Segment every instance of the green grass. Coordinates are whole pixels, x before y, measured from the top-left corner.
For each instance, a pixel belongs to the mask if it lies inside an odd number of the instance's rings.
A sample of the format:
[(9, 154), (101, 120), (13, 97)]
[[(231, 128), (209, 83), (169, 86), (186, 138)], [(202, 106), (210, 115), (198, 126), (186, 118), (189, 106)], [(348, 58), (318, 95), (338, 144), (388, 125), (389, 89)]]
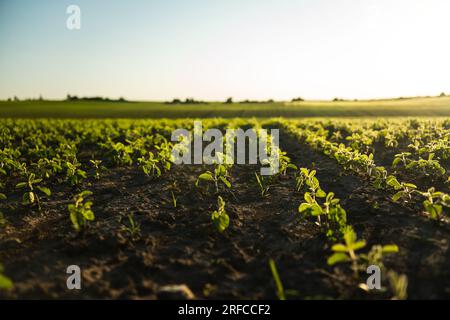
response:
[(16, 102), (0, 101), (0, 117), (23, 118), (185, 118), (238, 117), (321, 117), (374, 117), (397, 116), (450, 116), (450, 97), (433, 97), (429, 98), (418, 98), (383, 100), (355, 101), (344, 101), (334, 102), (326, 101), (282, 102), (251, 104), (227, 104), (216, 102), (200, 105), (173, 105), (156, 102), (143, 102), (123, 103), (115, 102), (61, 101), (30, 101)]

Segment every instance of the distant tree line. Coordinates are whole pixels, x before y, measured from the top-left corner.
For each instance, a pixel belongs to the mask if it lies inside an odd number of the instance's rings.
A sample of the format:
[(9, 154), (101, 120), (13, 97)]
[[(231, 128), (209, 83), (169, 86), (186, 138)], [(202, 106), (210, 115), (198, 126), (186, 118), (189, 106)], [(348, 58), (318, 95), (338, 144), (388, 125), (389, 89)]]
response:
[[(185, 100), (181, 100), (177, 98), (176, 98), (171, 101), (165, 102), (167, 104), (209, 104), (210, 102), (198, 100), (196, 100), (192, 98), (186, 98)], [(272, 103), (274, 102), (273, 98), (265, 101), (251, 100), (246, 99), (248, 100), (244, 100), (236, 102), (237, 103), (242, 103), (242, 104), (246, 103), (257, 104), (268, 103)], [(227, 104), (231, 104), (235, 103), (232, 97), (229, 97), (222, 103)]]
[(121, 97), (118, 99), (113, 99), (101, 97), (79, 97), (75, 95), (71, 96), (73, 95), (68, 94), (66, 98), (66, 101), (85, 101), (104, 102), (131, 102)]
[(8, 103), (9, 102), (14, 101), (14, 102), (27, 101), (44, 101), (44, 99), (41, 94), (38, 98), (26, 98), (22, 100), (21, 100), (16, 96), (11, 97), (13, 98), (7, 98)]
[(187, 98), (183, 101), (177, 98), (176, 98), (171, 101), (165, 102), (167, 104), (208, 104), (208, 102), (204, 101), (199, 101), (192, 98)]
[(274, 103), (274, 100), (273, 99), (269, 99), (264, 101), (254, 100), (250, 100), (246, 99), (248, 100), (239, 101), (239, 103), (248, 104), (259, 104), (270, 103)]

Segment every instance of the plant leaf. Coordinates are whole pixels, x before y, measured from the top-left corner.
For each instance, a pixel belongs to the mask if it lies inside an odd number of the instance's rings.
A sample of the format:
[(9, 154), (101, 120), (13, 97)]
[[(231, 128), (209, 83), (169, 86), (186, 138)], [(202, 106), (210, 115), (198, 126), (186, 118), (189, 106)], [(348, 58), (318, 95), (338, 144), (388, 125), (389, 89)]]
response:
[(335, 253), (327, 259), (327, 264), (331, 266), (332, 266), (338, 263), (341, 263), (350, 261), (350, 259), (346, 254), (341, 252), (336, 252), (338, 253)]

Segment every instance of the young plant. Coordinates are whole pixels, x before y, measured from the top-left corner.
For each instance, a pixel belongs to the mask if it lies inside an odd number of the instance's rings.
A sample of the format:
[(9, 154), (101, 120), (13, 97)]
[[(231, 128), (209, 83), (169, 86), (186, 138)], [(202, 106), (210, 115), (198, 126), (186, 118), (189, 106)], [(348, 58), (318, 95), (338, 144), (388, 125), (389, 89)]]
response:
[(23, 204), (30, 205), (37, 204), (39, 211), (42, 209), (41, 204), (40, 197), (37, 191), (39, 191), (49, 197), (51, 194), (51, 189), (37, 185), (42, 182), (42, 179), (37, 179), (34, 173), (28, 173), (27, 171), (26, 181), (21, 182), (16, 185), (16, 189), (25, 189), (26, 191), (22, 197)]
[(397, 200), (402, 199), (406, 202), (413, 200), (412, 199), (412, 194), (416, 191), (417, 187), (414, 184), (401, 182), (401, 183), (393, 176), (389, 176), (386, 181), (388, 185), (394, 188), (397, 192), (392, 196), (392, 200), (395, 201), (399, 201)]
[(412, 155), (411, 154), (410, 152), (403, 152), (395, 155), (394, 158), (392, 165), (393, 168), (397, 167), (400, 162), (404, 167), (407, 167), (408, 163), (412, 160), (408, 158)]
[(74, 203), (68, 205), (68, 209), (70, 214), (70, 218), (72, 222), (74, 229), (78, 232), (82, 231), (86, 228), (89, 221), (93, 221), (95, 218), (93, 211), (91, 210), (92, 202), (89, 201), (85, 202), (87, 197), (93, 194), (91, 191), (84, 191), (74, 196)]
[(424, 175), (436, 178), (442, 177), (445, 174), (446, 170), (440, 165), (439, 161), (434, 159), (434, 154), (430, 153), (428, 157), (428, 159), (424, 159), (420, 158), (420, 159), (415, 161), (411, 161), (406, 167), (409, 171), (414, 172), (422, 172)]
[(386, 182), (387, 178), (387, 170), (383, 167), (378, 166), (374, 168), (372, 174), (372, 179), (373, 177), (372, 184), (373, 186), (378, 189), (382, 189), (386, 187), (387, 186)]
[(172, 144), (165, 141), (159, 145), (154, 146), (158, 151), (158, 155), (157, 157), (161, 166), (166, 172), (170, 171), (174, 158), (172, 154), (172, 148), (173, 148)]
[(105, 171), (106, 169), (106, 167), (102, 166), (102, 160), (97, 160), (91, 159), (90, 162), (94, 170), (94, 176), (96, 180), (100, 179), (101, 172)]
[(145, 174), (150, 177), (157, 177), (161, 176), (161, 170), (158, 165), (159, 161), (150, 150), (148, 153), (148, 157), (144, 157), (138, 158), (139, 165), (142, 169)]
[(121, 166), (132, 165), (133, 161), (132, 157), (130, 156), (134, 153), (133, 146), (131, 145), (125, 145), (120, 142), (116, 142), (118, 143), (112, 143), (108, 146), (112, 152), (112, 159), (115, 164)]
[(173, 191), (171, 191), (171, 194), (173, 206), (175, 208), (177, 208), (177, 200), (175, 196)]
[(326, 193), (320, 188), (319, 180), (315, 176), (317, 170), (310, 170), (306, 168), (301, 168), (299, 173), (296, 178), (296, 187), (299, 192), (304, 186), (308, 187), (309, 192), (305, 192), (304, 197), (304, 202), (301, 203), (298, 208), (298, 212), (304, 215), (309, 215), (317, 218), (317, 223), (320, 227), (321, 223), (320, 215), (324, 212), (318, 203), (316, 198), (322, 198), (326, 197)]
[(225, 210), (225, 202), (221, 196), (218, 196), (218, 209), (213, 212), (211, 216), (211, 219), (217, 230), (221, 233), (225, 231), (228, 228), (230, 220), (228, 215)]
[(135, 240), (139, 238), (141, 234), (140, 223), (135, 220), (134, 215), (135, 214), (131, 213), (127, 215), (127, 222), (124, 221), (123, 217), (121, 217), (119, 222), (122, 224), (121, 230), (129, 234), (132, 240)]
[(289, 158), (286, 154), (288, 153), (281, 151), (279, 151), (278, 159), (279, 163), (279, 173), (282, 175), (286, 175), (288, 169), (297, 170), (298, 170), (297, 166), (294, 165), (291, 161), (290, 156)]
[(36, 169), (37, 173), (38, 171), (38, 175), (47, 179), (51, 177), (53, 175), (58, 173), (62, 171), (61, 160), (62, 159), (56, 158), (52, 159), (42, 158), (40, 159), (39, 159), (37, 163), (33, 163), (32, 166), (37, 168)]
[(68, 161), (65, 163), (66, 171), (66, 180), (69, 181), (70, 185), (75, 186), (81, 184), (83, 180), (87, 177), (85, 171), (80, 169), (81, 165), (75, 158), (72, 163)]
[(273, 259), (269, 259), (269, 264), (271, 271), (277, 290), (277, 296), (279, 300), (286, 300), (286, 296), (282, 282), (276, 267), (275, 261)]
[(423, 202), (424, 211), (433, 219), (438, 221), (442, 219), (443, 207), (448, 207), (450, 204), (450, 196), (442, 192), (436, 191), (434, 187), (427, 189), (427, 192), (420, 192), (421, 195), (426, 198)]
[(360, 259), (356, 251), (360, 250), (366, 246), (366, 240), (358, 240), (355, 231), (349, 226), (344, 234), (344, 239), (345, 243), (334, 244), (331, 249), (335, 253), (329, 257), (327, 261), (328, 265), (332, 266), (338, 263), (351, 262), (351, 268), (356, 276), (360, 270), (359, 259)]
[(320, 184), (319, 181), (315, 175), (316, 175), (316, 170), (310, 170), (306, 168), (300, 168), (300, 170), (296, 178), (296, 187), (297, 191), (300, 191), (304, 186), (308, 186), (309, 191), (314, 198), (317, 197), (322, 198), (326, 196), (325, 192), (320, 188)]
[(361, 261), (363, 264), (366, 269), (369, 265), (374, 265), (378, 266), (381, 270), (384, 270), (384, 266), (383, 259), (386, 255), (396, 253), (398, 252), (398, 246), (394, 244), (389, 244), (391, 245), (373, 245), (370, 251), (366, 254), (361, 254), (360, 257)]
[(309, 215), (310, 216), (317, 217), (317, 221), (316, 224), (320, 226), (321, 226), (321, 220), (320, 216), (323, 212), (321, 207), (316, 200), (315, 195), (308, 192), (305, 192), (304, 197), (304, 202), (303, 202), (299, 205), (298, 210), (299, 213), (304, 215), (305, 216)]
[(269, 195), (269, 191), (271, 184), (271, 176), (267, 177), (262, 176), (255, 172), (255, 175), (257, 183), (260, 189), (260, 191), (261, 197), (265, 197)]
[(347, 228), (347, 217), (346, 212), (339, 204), (340, 200), (334, 197), (334, 193), (330, 192), (326, 196), (322, 211), (325, 217), (326, 237), (332, 240), (336, 241), (342, 238)]
[(328, 258), (327, 263), (331, 266), (340, 263), (351, 263), (351, 268), (356, 278), (359, 272), (363, 272), (371, 265), (375, 265), (382, 269), (384, 269), (383, 259), (385, 255), (398, 252), (398, 247), (394, 244), (380, 246), (382, 245), (374, 245), (367, 254), (357, 252), (366, 246), (366, 240), (358, 240), (355, 232), (352, 227), (348, 226), (344, 234), (344, 239), (345, 243), (339, 243), (332, 246), (333, 255)]
[(387, 275), (389, 280), (391, 290), (393, 294), (392, 300), (403, 300), (407, 299), (408, 280), (407, 276), (403, 274), (399, 274), (394, 271), (390, 270)]
[(228, 166), (226, 164), (222, 163), (216, 163), (215, 165), (214, 172), (209, 171), (203, 172), (205, 173), (200, 174), (195, 184), (197, 188), (199, 185), (200, 180), (207, 181), (214, 183), (216, 193), (219, 193), (219, 185), (223, 185), (227, 188), (231, 188), (231, 183), (229, 180), (228, 170)]

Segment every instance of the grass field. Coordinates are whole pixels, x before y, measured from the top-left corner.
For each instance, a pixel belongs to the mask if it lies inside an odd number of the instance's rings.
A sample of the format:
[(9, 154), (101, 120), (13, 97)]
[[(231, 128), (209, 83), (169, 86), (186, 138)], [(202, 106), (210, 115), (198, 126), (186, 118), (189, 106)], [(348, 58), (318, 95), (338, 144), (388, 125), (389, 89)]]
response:
[(18, 102), (0, 101), (0, 117), (23, 118), (179, 118), (244, 117), (286, 117), (290, 118), (297, 117), (357, 117), (361, 116), (372, 117), (397, 116), (450, 116), (450, 97), (431, 97), (429, 98), (416, 98), (385, 100), (355, 101), (341, 101), (335, 102), (323, 101), (285, 102), (263, 103), (240, 103), (226, 104), (219, 102), (213, 102), (206, 104), (184, 104), (174, 105), (157, 102), (98, 102), (78, 101), (74, 102), (60, 101), (28, 101)]

